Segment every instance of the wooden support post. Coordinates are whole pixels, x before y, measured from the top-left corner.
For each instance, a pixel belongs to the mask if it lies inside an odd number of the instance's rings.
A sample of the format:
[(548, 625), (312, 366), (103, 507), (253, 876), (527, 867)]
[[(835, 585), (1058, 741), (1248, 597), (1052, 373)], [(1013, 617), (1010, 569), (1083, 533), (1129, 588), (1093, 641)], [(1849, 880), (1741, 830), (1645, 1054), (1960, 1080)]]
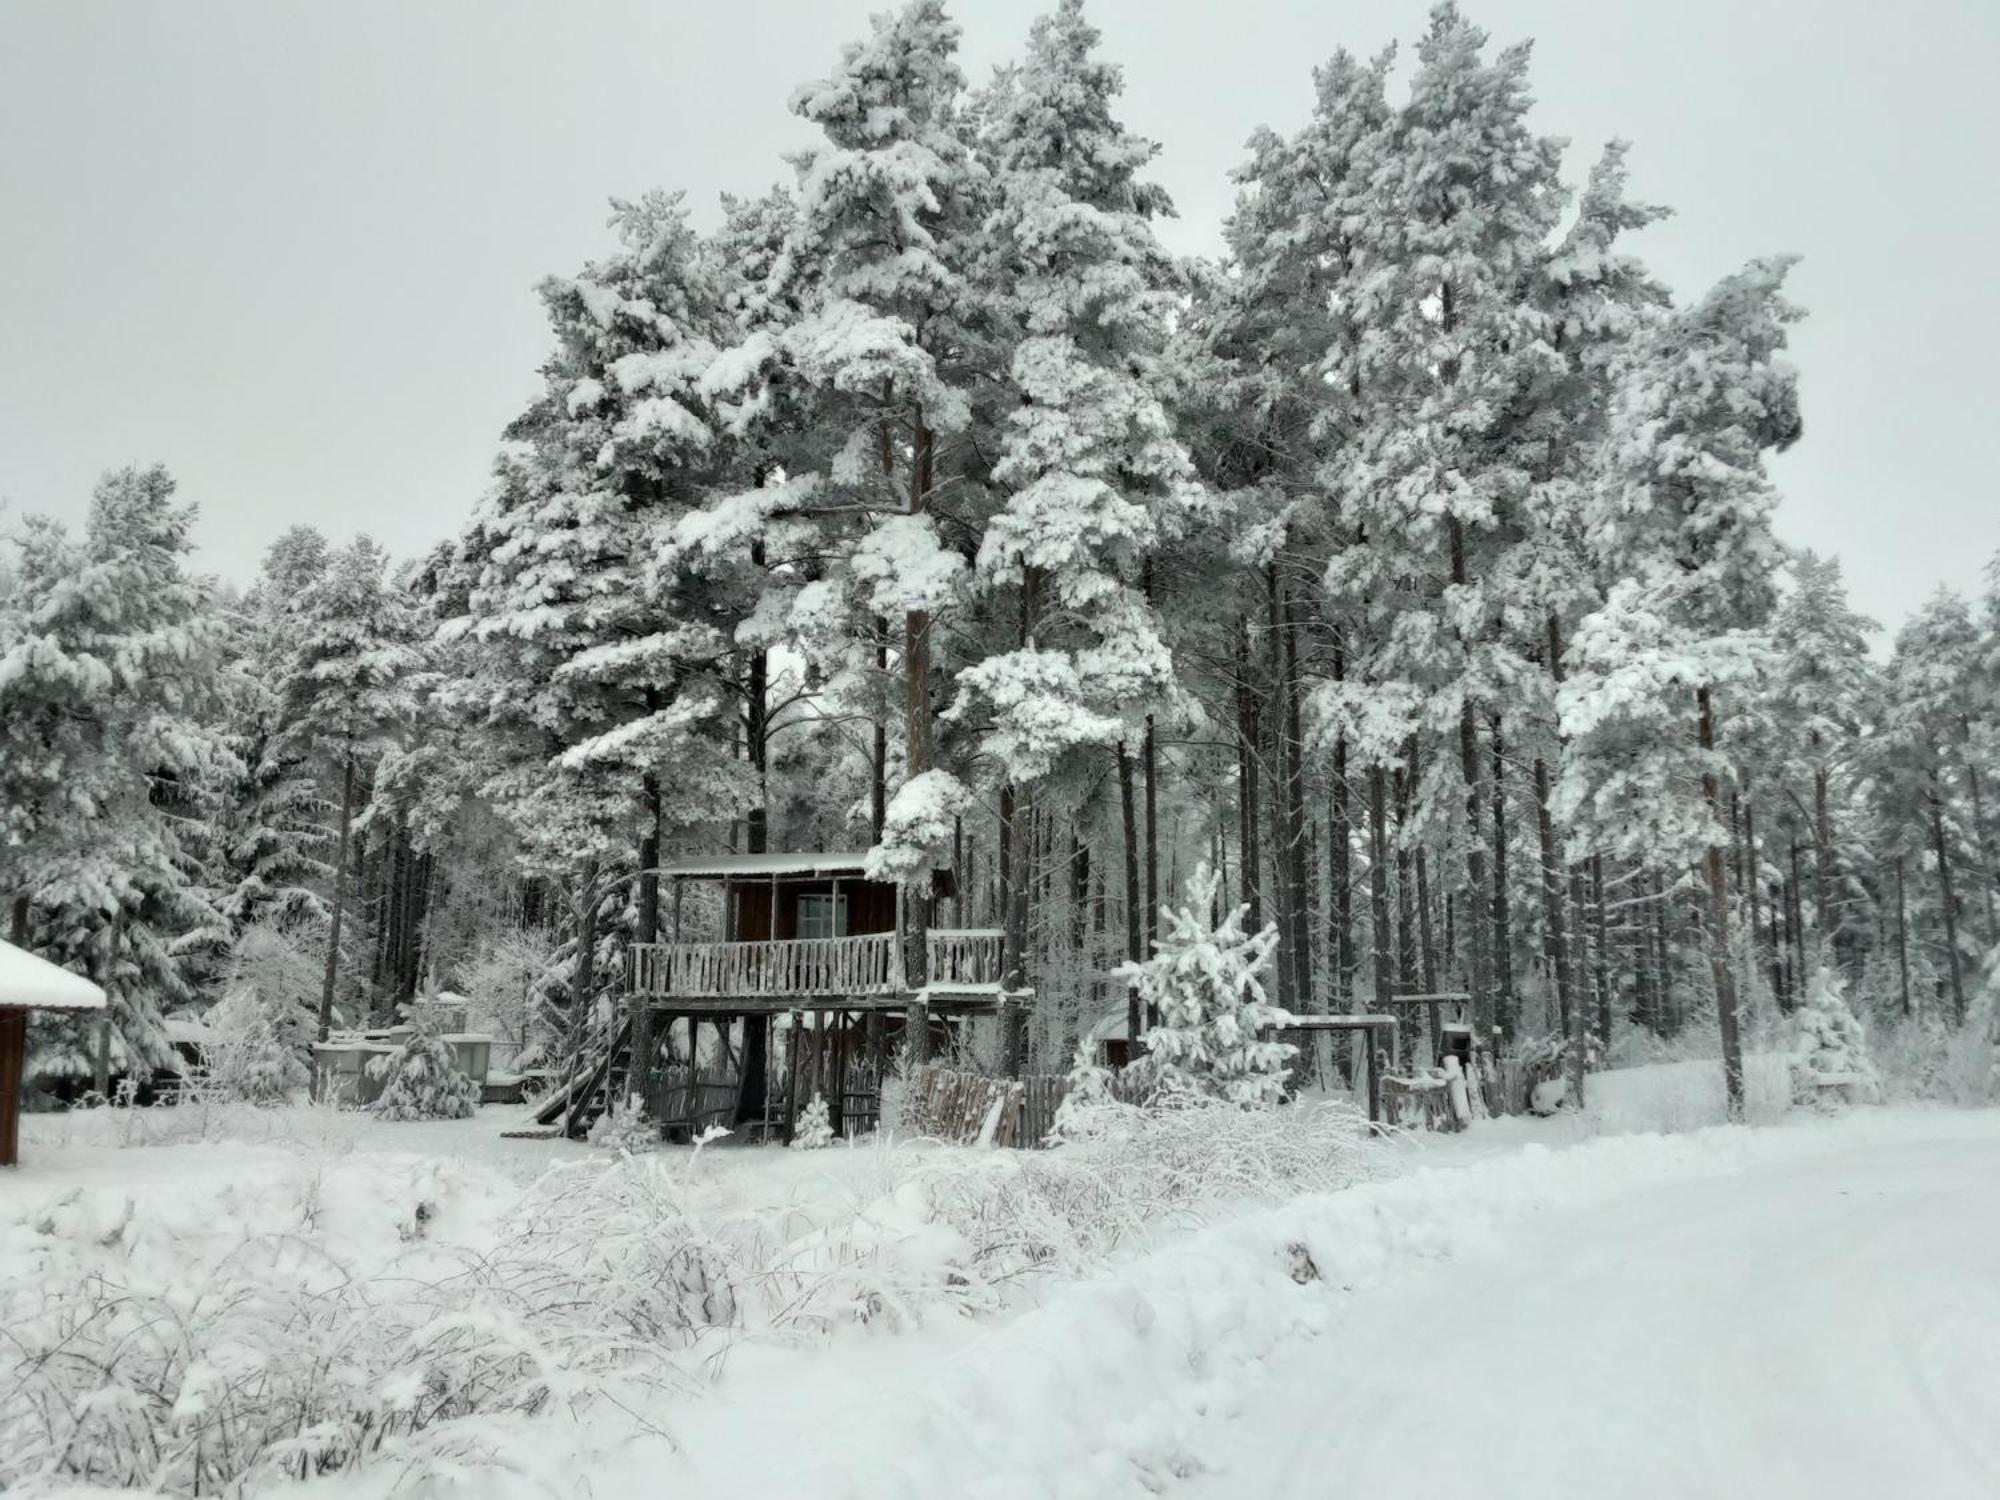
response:
[(23, 1009), (0, 1009), (0, 1167), (14, 1166), (18, 1160), (18, 1122), (23, 1099), (27, 1012)]

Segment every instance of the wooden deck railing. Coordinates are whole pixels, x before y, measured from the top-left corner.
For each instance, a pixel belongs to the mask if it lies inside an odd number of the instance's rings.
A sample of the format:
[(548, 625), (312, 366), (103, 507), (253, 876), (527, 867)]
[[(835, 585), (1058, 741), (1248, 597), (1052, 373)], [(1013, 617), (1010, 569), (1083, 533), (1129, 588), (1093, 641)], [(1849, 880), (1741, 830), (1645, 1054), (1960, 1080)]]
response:
[(1001, 977), (1003, 934), (1001, 929), (932, 929), (928, 935), (928, 980), (934, 986), (995, 984)]
[[(768, 941), (638, 944), (631, 948), (631, 983), (635, 993), (698, 998), (777, 996), (852, 996), (893, 994), (902, 986), (891, 932), (842, 937)], [(984, 929), (932, 929), (928, 939), (930, 982), (945, 986), (995, 983), (1000, 977), (1001, 933)]]

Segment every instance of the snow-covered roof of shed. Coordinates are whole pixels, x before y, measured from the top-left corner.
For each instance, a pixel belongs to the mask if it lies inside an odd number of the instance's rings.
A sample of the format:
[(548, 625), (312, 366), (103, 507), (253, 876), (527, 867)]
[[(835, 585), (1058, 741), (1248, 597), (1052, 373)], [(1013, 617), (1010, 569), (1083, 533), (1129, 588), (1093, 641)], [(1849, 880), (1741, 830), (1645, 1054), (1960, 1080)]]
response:
[(96, 984), (0, 939), (0, 1007), (57, 1010), (95, 1010), (106, 1007), (106, 995)]
[(804, 875), (859, 872), (865, 867), (866, 851), (744, 854), (716, 856), (693, 856), (661, 866), (661, 873), (670, 876), (704, 877)]

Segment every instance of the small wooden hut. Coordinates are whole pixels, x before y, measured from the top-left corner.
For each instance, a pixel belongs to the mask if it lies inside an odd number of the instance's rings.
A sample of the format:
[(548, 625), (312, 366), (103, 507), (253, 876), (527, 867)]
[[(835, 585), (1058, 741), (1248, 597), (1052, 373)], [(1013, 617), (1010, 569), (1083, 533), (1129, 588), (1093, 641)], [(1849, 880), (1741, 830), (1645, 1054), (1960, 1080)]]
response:
[(0, 1166), (12, 1166), (18, 1161), (18, 1122), (23, 1098), (28, 1016), (34, 1010), (102, 1011), (108, 1002), (104, 992), (97, 985), (9, 943), (0, 940)]

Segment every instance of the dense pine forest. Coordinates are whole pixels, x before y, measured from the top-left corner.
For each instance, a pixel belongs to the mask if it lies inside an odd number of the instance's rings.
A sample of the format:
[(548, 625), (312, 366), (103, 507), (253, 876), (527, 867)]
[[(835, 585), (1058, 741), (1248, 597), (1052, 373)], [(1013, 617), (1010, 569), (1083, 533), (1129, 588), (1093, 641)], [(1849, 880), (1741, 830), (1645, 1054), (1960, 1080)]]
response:
[(1100, 1019), (1140, 1003), (1113, 971), (1144, 955), (1187, 888), (1275, 933), (1270, 998), (1291, 1012), (1366, 1011), (1382, 996), (1469, 990), (1476, 1032), (1583, 1074), (1608, 1059), (1717, 1055), (1739, 1099), (1744, 1049), (1834, 982), (1890, 1045), (1942, 1078), (1959, 1036), (1988, 1023), (2000, 908), (1988, 794), (2000, 780), (2000, 572), (1978, 600), (1943, 591), (1885, 637), (1847, 603), (1839, 561), (1782, 544), (1766, 458), (1804, 435), (1784, 254), (1761, 255), (1708, 290), (1668, 289), (1633, 246), (1662, 217), (1623, 141), (1579, 157), (1534, 114), (1529, 47), (1499, 46), (1448, 2), (1413, 45), (1276, 80), (1306, 123), (1249, 141), (1220, 260), (1177, 259), (1155, 237), (1172, 205), (1146, 175), (1156, 148), (1119, 124), (1120, 75), (1076, 0), (1034, 24), (1015, 65), (969, 81), (941, 0), (912, 0), (789, 99), (824, 139), (717, 209), (660, 190), (613, 204), (606, 254), (540, 286), (550, 331), (539, 396), (502, 432), (485, 494), (435, 497), (445, 541), (409, 559), (327, 524), (277, 536), (254, 580), (208, 577), (190, 541), (195, 505), (158, 466), (108, 472), (80, 534), (15, 515), (0, 555), (0, 891), (10, 940), (93, 978), (112, 998), (106, 1018), (38, 1017), (32, 1069), (99, 1091), (173, 1062), (172, 1023), (234, 1000), (214, 1024), (267, 1024), (292, 1048), (449, 990), (553, 1060), (621, 997), (627, 946), (662, 934), (661, 863), (689, 853), (868, 849), (870, 872), (914, 888), (951, 869), (955, 925), (1004, 929), (1008, 983), (1036, 1000), (980, 1061), (995, 1071), (1061, 1072)]

